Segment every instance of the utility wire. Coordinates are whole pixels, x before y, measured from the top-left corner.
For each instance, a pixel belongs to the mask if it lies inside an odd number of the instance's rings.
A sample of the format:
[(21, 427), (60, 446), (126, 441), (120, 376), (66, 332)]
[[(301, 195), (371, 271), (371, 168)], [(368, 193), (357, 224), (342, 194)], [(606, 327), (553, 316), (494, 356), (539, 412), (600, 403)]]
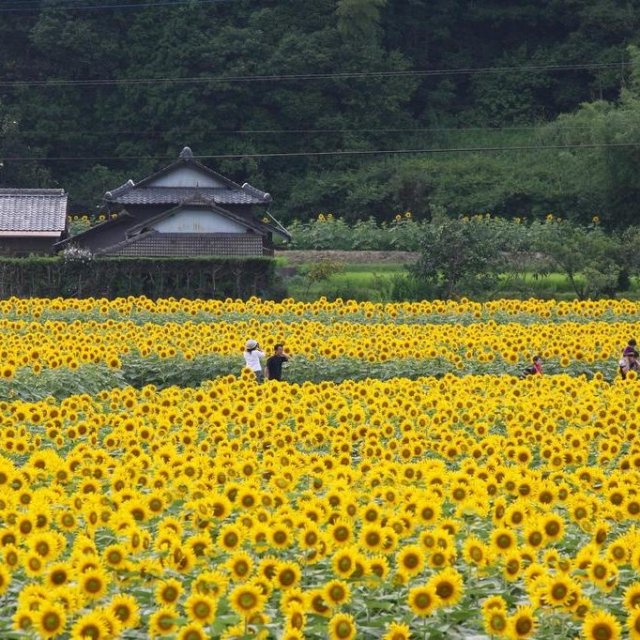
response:
[[(431, 132), (435, 133), (442, 132), (476, 132), (499, 133), (513, 131), (534, 131), (553, 123), (547, 122), (542, 122), (536, 125), (496, 127), (439, 127), (405, 128), (346, 128), (324, 129), (248, 129), (244, 130), (236, 129), (208, 131), (206, 136), (219, 135), (292, 134), (358, 133), (410, 133)], [(53, 136), (61, 137), (73, 135), (94, 136), (133, 135), (151, 138), (174, 132), (167, 130), (143, 131), (137, 130), (108, 130), (98, 131), (94, 130), (80, 132), (76, 130), (56, 130), (53, 134), (46, 132), (47, 139)], [(556, 127), (563, 131), (581, 130), (590, 129), (589, 125), (556, 125)], [(19, 134), (42, 134), (42, 130), (18, 128), (14, 133)]]
[(157, 8), (170, 7), (184, 5), (193, 5), (196, 1), (198, 5), (216, 4), (224, 2), (231, 2), (239, 0), (159, 0), (155, 2), (145, 2), (137, 4), (128, 4), (122, 3), (87, 5), (55, 5), (48, 7), (42, 7), (39, 0), (35, 2), (23, 2), (25, 3), (14, 2), (12, 6), (4, 7), (0, 8), (0, 13), (8, 13), (38, 11), (55, 10), (88, 10), (130, 9), (151, 8)]
[(0, 81), (0, 87), (10, 88), (33, 87), (101, 86), (128, 86), (170, 84), (191, 84), (253, 82), (309, 81), (320, 80), (367, 78), (426, 77), (456, 75), (472, 75), (504, 73), (539, 72), (553, 73), (580, 70), (618, 69), (631, 66), (631, 62), (619, 62), (617, 63), (598, 63), (563, 65), (546, 65), (540, 66), (530, 65), (515, 67), (496, 67), (445, 69), (348, 72), (257, 75), (231, 76), (171, 77), (77, 80), (64, 79)]
[[(629, 148), (640, 147), (640, 141), (620, 143), (595, 143), (573, 144), (500, 146), (436, 148), (414, 149), (376, 150), (309, 151), (297, 152), (263, 153), (211, 154), (194, 156), (197, 160), (220, 159), (248, 159), (292, 157), (343, 156), (350, 155), (355, 156), (378, 155), (413, 154), (473, 153), (483, 152), (530, 151), (573, 149), (618, 148)], [(161, 156), (146, 156), (125, 155), (121, 156), (69, 156), (49, 157), (5, 156), (4, 160), (9, 161), (87, 161), (110, 160), (171, 160), (175, 157)]]

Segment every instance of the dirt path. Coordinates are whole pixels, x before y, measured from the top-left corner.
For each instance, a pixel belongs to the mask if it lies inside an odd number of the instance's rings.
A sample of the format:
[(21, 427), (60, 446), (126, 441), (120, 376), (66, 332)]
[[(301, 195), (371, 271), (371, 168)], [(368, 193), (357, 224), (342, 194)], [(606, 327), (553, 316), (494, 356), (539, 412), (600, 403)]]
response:
[(289, 265), (295, 265), (322, 260), (330, 260), (348, 264), (359, 263), (363, 264), (372, 263), (405, 264), (415, 262), (418, 258), (419, 254), (415, 252), (397, 251), (360, 251), (316, 250), (293, 250), (291, 251), (276, 251), (274, 256), (279, 258), (284, 257)]

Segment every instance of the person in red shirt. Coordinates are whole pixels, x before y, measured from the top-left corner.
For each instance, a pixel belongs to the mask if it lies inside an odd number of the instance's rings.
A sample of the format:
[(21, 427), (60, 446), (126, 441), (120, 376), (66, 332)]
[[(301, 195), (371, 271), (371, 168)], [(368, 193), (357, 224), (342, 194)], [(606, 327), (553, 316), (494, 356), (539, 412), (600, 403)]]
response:
[(526, 368), (525, 369), (521, 377), (521, 378), (525, 378), (532, 375), (542, 375), (543, 372), (542, 367), (542, 359), (540, 355), (533, 356), (532, 365)]

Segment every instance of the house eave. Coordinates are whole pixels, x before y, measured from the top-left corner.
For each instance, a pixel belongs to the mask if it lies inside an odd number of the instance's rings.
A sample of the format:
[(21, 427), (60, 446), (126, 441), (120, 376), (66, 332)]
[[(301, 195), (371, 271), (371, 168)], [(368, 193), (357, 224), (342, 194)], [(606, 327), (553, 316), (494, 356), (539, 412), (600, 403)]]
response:
[(0, 237), (57, 237), (62, 236), (63, 230), (57, 231), (0, 231)]

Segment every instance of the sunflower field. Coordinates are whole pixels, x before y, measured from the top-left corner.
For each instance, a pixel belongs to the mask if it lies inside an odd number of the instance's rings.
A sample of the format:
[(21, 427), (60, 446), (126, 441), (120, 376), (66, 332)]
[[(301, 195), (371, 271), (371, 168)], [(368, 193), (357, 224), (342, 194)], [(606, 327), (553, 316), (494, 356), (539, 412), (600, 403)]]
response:
[[(628, 339), (640, 335), (640, 304), (624, 300), (563, 303), (542, 301), (430, 302), (384, 305), (338, 301), (297, 302), (157, 300), (132, 298), (115, 300), (0, 300), (0, 639), (286, 639), (583, 639), (591, 640), (640, 639), (640, 382), (632, 371), (624, 381), (617, 374), (617, 362)], [(281, 382), (258, 383), (242, 369), (242, 344), (251, 336), (268, 351), (280, 341), (293, 356)], [(519, 377), (535, 353), (544, 357), (544, 376)]]

